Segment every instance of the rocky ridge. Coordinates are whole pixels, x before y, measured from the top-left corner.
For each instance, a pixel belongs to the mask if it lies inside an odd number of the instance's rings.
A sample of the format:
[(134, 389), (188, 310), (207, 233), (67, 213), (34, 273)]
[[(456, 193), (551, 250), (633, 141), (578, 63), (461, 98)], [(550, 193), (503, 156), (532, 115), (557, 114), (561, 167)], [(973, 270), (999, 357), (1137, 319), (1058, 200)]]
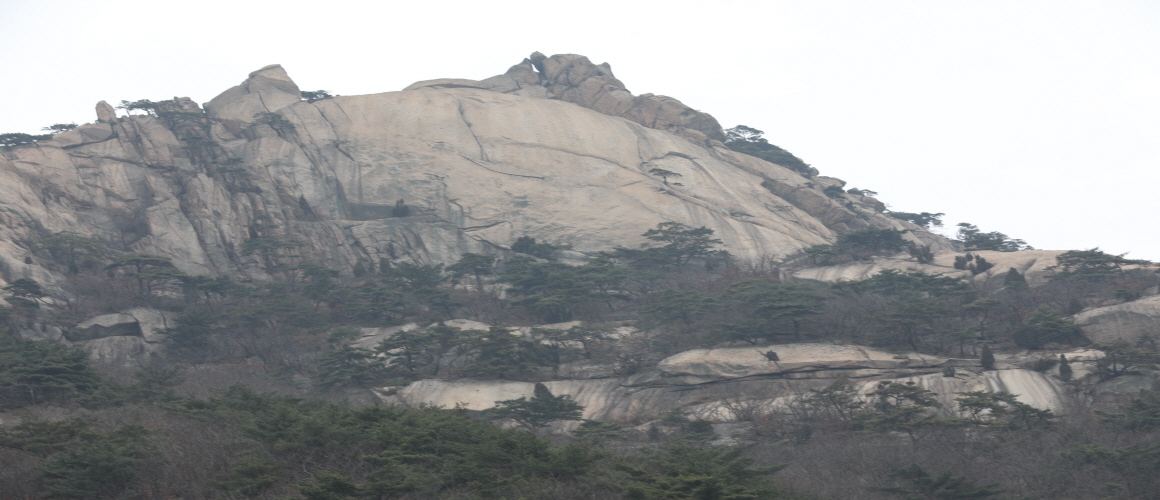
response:
[[(372, 268), (382, 262), (452, 263), (465, 252), (500, 254), (522, 234), (588, 252), (638, 244), (644, 231), (665, 220), (709, 228), (741, 260), (792, 257), (811, 245), (833, 243), (839, 234), (865, 228), (909, 229), (906, 237), (943, 252), (954, 248), (946, 239), (879, 213), (876, 199), (831, 199), (821, 191), (841, 180), (811, 177), (723, 148), (717, 121), (668, 97), (629, 94), (608, 68), (575, 55), (533, 56), (500, 76), (479, 82), (442, 80), (413, 85), (404, 91), (306, 102), (281, 66), (267, 66), (201, 107), (187, 98), (174, 98), (154, 115), (117, 116), (107, 103), (97, 105), (99, 122), (83, 125), (35, 145), (0, 151), (0, 278), (5, 284), (23, 276), (53, 286), (62, 276), (34, 250), (40, 238), (63, 231), (98, 239), (109, 252), (167, 255), (181, 271), (195, 275), (227, 275), (247, 281), (268, 279), (269, 263), (243, 249), (256, 236), (290, 242), (302, 259), (347, 272), (360, 263)], [(669, 184), (647, 173), (657, 167), (682, 174), (681, 182)], [(401, 199), (409, 211), (406, 217), (393, 217), (392, 210)], [(271, 228), (256, 235), (255, 226)]]
[[(296, 246), (295, 254), (275, 257), (313, 262), (349, 273), (358, 265), (371, 268), (397, 262), (450, 264), (468, 252), (503, 256), (519, 235), (571, 246), (582, 254), (641, 243), (641, 233), (665, 220), (709, 228), (740, 261), (793, 258), (814, 245), (835, 243), (838, 235), (868, 228), (907, 230), (906, 239), (932, 248), (936, 258), (926, 265), (902, 256), (792, 271), (798, 279), (829, 281), (864, 279), (884, 269), (901, 269), (969, 277), (970, 272), (953, 270), (955, 244), (919, 227), (884, 215), (882, 203), (867, 196), (829, 197), (824, 190), (842, 180), (800, 173), (729, 150), (717, 120), (666, 96), (632, 95), (607, 66), (576, 55), (535, 54), (501, 75), (483, 80), (444, 79), (419, 82), (401, 91), (307, 102), (283, 68), (269, 65), (202, 106), (187, 98), (174, 98), (152, 115), (119, 116), (105, 101), (97, 105), (97, 120), (30, 147), (0, 150), (0, 281), (31, 278), (52, 288), (64, 275), (36, 249), (43, 237), (64, 231), (98, 239), (109, 254), (141, 253), (169, 256), (183, 273), (259, 282), (271, 279), (271, 260), (246, 250), (248, 242), (266, 238)], [(982, 371), (977, 362), (830, 344), (785, 345), (692, 350), (670, 356), (644, 371), (623, 375), (614, 366), (563, 365), (543, 382), (555, 394), (569, 394), (586, 407), (586, 418), (626, 421), (655, 417), (675, 408), (690, 408), (722, 420), (731, 418), (719, 401), (738, 396), (777, 405), (845, 376), (856, 381), (864, 395), (883, 380), (908, 381), (937, 392), (948, 404), (956, 391), (987, 390), (1013, 392), (1035, 407), (1060, 409), (1064, 388), (1052, 374), (1027, 369), (1039, 358), (1001, 360), (998, 371)], [(162, 354), (169, 313), (139, 308), (89, 319), (66, 331), (37, 325), (21, 332), (26, 336), (78, 344), (104, 363), (143, 367)], [(385, 402), (487, 408), (496, 401), (532, 395), (533, 383), (496, 380), (421, 380), (382, 398)], [(1154, 297), (1083, 312), (1077, 318), (1093, 340), (1115, 339), (1156, 329), (1157, 301)], [(1016, 268), (1034, 285), (1045, 281), (1057, 251), (981, 252), (995, 267), (970, 279), (982, 284)], [(369, 348), (398, 331), (419, 325), (369, 331), (353, 345)], [(679, 183), (668, 183), (648, 173), (657, 167), (682, 174)], [(1078, 373), (1101, 354), (1074, 352)], [(486, 329), (487, 325), (460, 320), (461, 328)], [(776, 349), (776, 362), (764, 354)]]
[[(912, 353), (897, 354), (861, 346), (807, 343), (691, 350), (668, 356), (650, 369), (625, 375), (614, 375), (615, 368), (586, 366), (581, 372), (563, 365), (554, 373), (543, 373), (543, 383), (554, 395), (568, 395), (585, 407), (583, 418), (624, 422), (638, 422), (659, 418), (671, 410), (684, 409), (699, 418), (716, 421), (735, 420), (724, 400), (772, 408), (792, 401), (811, 390), (821, 389), (840, 379), (850, 379), (865, 398), (883, 382), (912, 383), (936, 393), (946, 413), (953, 414), (955, 393), (971, 391), (1008, 392), (1018, 395), (1018, 400), (1041, 409), (1062, 410), (1069, 393), (1055, 371), (1036, 371), (1031, 368), (1042, 358), (1055, 357), (1059, 354), (1000, 356), (994, 371), (983, 370), (976, 359), (956, 359)], [(379, 393), (385, 403), (407, 406), (434, 405), (481, 410), (492, 407), (497, 401), (533, 396), (534, 382), (462, 379), (458, 380), (427, 379), (414, 382), (401, 389)], [(1097, 351), (1078, 350), (1066, 354), (1074, 363), (1077, 378), (1094, 371), (1094, 362), (1104, 355)], [(379, 338), (382, 332), (366, 331), (365, 336)], [(461, 327), (475, 328), (479, 325), (457, 324)]]

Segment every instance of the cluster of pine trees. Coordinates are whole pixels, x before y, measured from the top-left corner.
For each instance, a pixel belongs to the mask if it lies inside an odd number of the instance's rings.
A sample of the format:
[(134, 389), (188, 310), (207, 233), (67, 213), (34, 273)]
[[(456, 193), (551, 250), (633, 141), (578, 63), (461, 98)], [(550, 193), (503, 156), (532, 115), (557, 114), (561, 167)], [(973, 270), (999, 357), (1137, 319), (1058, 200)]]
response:
[[(514, 258), (469, 254), (451, 266), (381, 262), (349, 274), (284, 258), (284, 246), (256, 231), (251, 251), (264, 256), (276, 282), (253, 284), (184, 275), (164, 256), (125, 254), (109, 258), (98, 242), (64, 232), (44, 237), (37, 251), (69, 276), (68, 297), (54, 298), (29, 278), (6, 286), (5, 326), (13, 332), (36, 323), (67, 327), (93, 315), (141, 305), (174, 311), (178, 317), (167, 333), (169, 364), (131, 374), (97, 374), (83, 353), (58, 345), (0, 336), (0, 406), (19, 424), (2, 427), (0, 457), (13, 498), (156, 498), (173, 496), (239, 498), (769, 498), (818, 495), (851, 498), (989, 498), (1075, 488), (1077, 498), (1146, 498), (1160, 455), (1156, 433), (1157, 397), (1147, 390), (1117, 406), (1091, 393), (1090, 381), (1073, 383), (1080, 405), (1065, 417), (1028, 407), (1006, 394), (962, 393), (954, 408), (938, 408), (930, 395), (909, 385), (884, 385), (867, 402), (853, 396), (844, 382), (802, 396), (801, 404), (773, 410), (739, 397), (727, 401), (734, 419), (748, 426), (752, 447), (727, 451), (706, 445), (718, 437), (711, 422), (678, 414), (636, 430), (611, 423), (585, 422), (566, 437), (540, 438), (548, 421), (579, 418), (575, 402), (548, 394), (503, 402), (484, 414), (452, 409), (355, 407), (319, 399), (431, 377), (548, 380), (562, 363), (579, 360), (611, 365), (619, 375), (645, 370), (667, 355), (694, 347), (809, 341), (850, 342), (955, 356), (986, 356), (991, 349), (1070, 347), (1087, 342), (1067, 316), (1089, 305), (1137, 299), (1158, 282), (1155, 272), (1096, 249), (1063, 254), (1050, 282), (1033, 288), (1013, 269), (1001, 284), (979, 287), (947, 276), (887, 271), (863, 281), (831, 284), (791, 280), (776, 267), (734, 264), (709, 230), (666, 223), (644, 234), (649, 243), (637, 248), (613, 248), (577, 267), (554, 260), (565, 248), (522, 238)], [(1151, 338), (1103, 347), (1111, 354), (1100, 366), (1099, 379), (1111, 379), (1149, 367), (1160, 360)], [(1002, 451), (1060, 475), (1105, 482), (1098, 487), (1058, 479), (1020, 483), (1007, 474), (972, 465)], [(846, 237), (834, 250), (856, 258), (903, 250), (897, 231)], [(408, 325), (372, 347), (358, 344), (362, 328)], [(814, 480), (852, 470), (862, 486), (842, 490)], [(841, 465), (832, 458), (843, 447), (866, 450), (866, 456)], [(459, 317), (498, 326), (463, 330), (443, 323)], [(1034, 461), (1011, 446), (1043, 438)], [(512, 333), (512, 328), (576, 320), (584, 323)], [(959, 459), (947, 460), (949, 442), (963, 444)], [(633, 324), (634, 335), (612, 335), (613, 326)], [(780, 484), (780, 491), (767, 478), (782, 464)], [(237, 382), (281, 390), (260, 393)], [(973, 254), (962, 266), (987, 264)], [(212, 381), (208, 373), (237, 368)]]

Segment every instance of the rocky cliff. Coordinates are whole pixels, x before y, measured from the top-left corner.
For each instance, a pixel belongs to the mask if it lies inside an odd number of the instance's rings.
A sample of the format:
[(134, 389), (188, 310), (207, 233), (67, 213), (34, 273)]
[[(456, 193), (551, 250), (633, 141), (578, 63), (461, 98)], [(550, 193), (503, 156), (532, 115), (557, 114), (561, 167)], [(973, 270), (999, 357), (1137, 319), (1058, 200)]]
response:
[[(0, 151), (0, 280), (31, 278), (51, 286), (61, 277), (32, 251), (45, 236), (64, 231), (98, 239), (109, 254), (141, 253), (170, 256), (179, 270), (196, 275), (227, 275), (246, 280), (266, 280), (270, 257), (251, 251), (256, 239), (294, 245), (293, 257), (348, 271), (361, 262), (372, 269), (381, 262), (451, 263), (466, 252), (499, 254), (522, 234), (587, 252), (640, 244), (642, 232), (666, 220), (711, 228), (737, 258), (748, 260), (793, 256), (809, 246), (834, 242), (839, 234), (866, 228), (910, 229), (907, 237), (943, 252), (954, 248), (946, 239), (879, 213), (880, 203), (870, 198), (833, 199), (821, 191), (842, 181), (822, 177), (806, 178), (791, 170), (731, 151), (719, 142), (723, 134), (715, 119), (668, 97), (630, 94), (607, 67), (572, 54), (547, 57), (537, 53), (502, 75), (482, 81), (439, 80), (417, 83), (404, 91), (307, 101), (280, 65), (263, 68), (201, 107), (185, 97), (162, 102), (153, 113), (120, 116), (104, 101), (97, 106), (98, 120), (34, 145)], [(667, 182), (648, 173), (656, 167), (680, 174), (680, 182)]]
[[(871, 228), (907, 230), (906, 239), (931, 248), (932, 258), (923, 263), (899, 254), (839, 265), (797, 268), (791, 274), (805, 281), (863, 280), (885, 269), (915, 270), (968, 278), (983, 286), (1015, 268), (1033, 286), (1046, 281), (1059, 251), (975, 252), (995, 266), (979, 274), (953, 269), (955, 244), (916, 225), (886, 216), (878, 199), (853, 195), (836, 198), (826, 188), (843, 185), (842, 180), (806, 175), (728, 149), (718, 121), (667, 96), (632, 95), (606, 64), (596, 65), (583, 56), (535, 54), (501, 75), (483, 80), (445, 79), (422, 81), (397, 92), (307, 100), (281, 66), (267, 66), (202, 106), (184, 97), (156, 104), (148, 114), (120, 115), (104, 101), (97, 106), (98, 120), (30, 146), (0, 150), (0, 286), (27, 277), (53, 288), (68, 270), (41, 251), (47, 237), (64, 232), (96, 240), (106, 259), (135, 253), (167, 256), (184, 273), (259, 282), (270, 280), (278, 264), (310, 262), (346, 273), (400, 262), (451, 264), (468, 252), (505, 256), (516, 239), (525, 235), (587, 253), (642, 243), (642, 233), (664, 221), (707, 228), (741, 262), (792, 259), (814, 245), (833, 244), (840, 235)], [(997, 371), (982, 371), (978, 362), (915, 354), (901, 355), (852, 345), (792, 344), (775, 346), (778, 356), (767, 356), (770, 346), (682, 351), (631, 374), (610, 366), (571, 364), (540, 377), (554, 394), (569, 394), (586, 407), (586, 417), (624, 421), (654, 418), (671, 409), (692, 408), (706, 418), (729, 420), (725, 398), (777, 405), (842, 378), (855, 379), (863, 396), (884, 380), (908, 381), (939, 393), (949, 408), (953, 393), (974, 390), (1009, 391), (1038, 408), (1060, 408), (1063, 388), (1058, 378), (1032, 369), (1039, 358), (1004, 356)], [(135, 366), (162, 358), (172, 314), (138, 308), (91, 318), (68, 330), (34, 324), (20, 334), (45, 340), (77, 343), (105, 363)], [(500, 400), (532, 395), (532, 382), (493, 380), (421, 380), (382, 398), (396, 404), (434, 404), (482, 409)], [(1085, 312), (1077, 318), (1093, 340), (1129, 339), (1156, 329), (1157, 300), (1153, 297)], [(366, 348), (412, 325), (370, 330), (353, 345)], [(1102, 354), (1071, 352), (1078, 373)], [(679, 174), (679, 183), (651, 174), (656, 168)], [(487, 325), (460, 322), (463, 328), (486, 329)]]

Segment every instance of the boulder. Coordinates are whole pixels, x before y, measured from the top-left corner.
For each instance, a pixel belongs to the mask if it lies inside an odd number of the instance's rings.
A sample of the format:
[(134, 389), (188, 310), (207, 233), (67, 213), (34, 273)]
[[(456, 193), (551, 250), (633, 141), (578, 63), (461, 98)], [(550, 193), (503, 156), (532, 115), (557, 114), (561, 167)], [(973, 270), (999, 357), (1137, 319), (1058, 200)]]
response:
[[(1014, 252), (984, 251), (970, 251), (974, 255), (985, 259), (994, 266), (973, 278), (976, 283), (986, 283), (990, 286), (1001, 286), (1002, 280), (1010, 269), (1014, 269), (1023, 275), (1030, 285), (1034, 286), (1046, 282), (1054, 272), (1048, 269), (1056, 264), (1055, 257), (1066, 252), (1055, 250), (1027, 250)], [(936, 265), (949, 267), (953, 269), (954, 257), (964, 255), (968, 252), (959, 252), (955, 253), (939, 253), (932, 262)]]
[(71, 147), (105, 141), (113, 137), (114, 133), (112, 125), (105, 123), (84, 124), (74, 129), (56, 134), (48, 141), (41, 141), (41, 145), (49, 145), (59, 147)]
[(142, 337), (142, 331), (137, 319), (133, 315), (126, 313), (112, 313), (94, 317), (79, 323), (64, 334), (67, 339), (73, 342), (88, 341), (108, 337), (125, 336)]
[(149, 308), (134, 308), (121, 312), (102, 315), (94, 317), (79, 323), (63, 335), (69, 340), (75, 342), (118, 336), (126, 336), (141, 337), (145, 342), (156, 343), (163, 342), (165, 338), (164, 330), (174, 325), (174, 314)]
[(1156, 335), (1160, 330), (1160, 295), (1155, 295), (1124, 303), (1085, 310), (1072, 317), (1082, 329), (1086, 337), (1094, 342), (1105, 342), (1120, 341), (1135, 342), (1144, 334)]
[(134, 317), (137, 321), (142, 337), (146, 342), (153, 343), (163, 342), (166, 338), (165, 330), (174, 326), (176, 315), (172, 313), (149, 308), (132, 308), (124, 312)]
[(34, 323), (24, 328), (17, 328), (16, 333), (22, 338), (33, 340), (67, 343), (69, 342), (64, 335), (64, 331), (60, 328), (55, 326), (38, 323)]
[(256, 113), (275, 112), (287, 106), (301, 102), (301, 91), (280, 65), (275, 64), (264, 67), (254, 72), (241, 84), (225, 91), (204, 105), (206, 115), (219, 120), (232, 120), (242, 122), (252, 122)]
[(97, 121), (100, 123), (109, 123), (115, 121), (117, 117), (115, 110), (110, 104), (103, 100), (97, 103), (96, 108)]

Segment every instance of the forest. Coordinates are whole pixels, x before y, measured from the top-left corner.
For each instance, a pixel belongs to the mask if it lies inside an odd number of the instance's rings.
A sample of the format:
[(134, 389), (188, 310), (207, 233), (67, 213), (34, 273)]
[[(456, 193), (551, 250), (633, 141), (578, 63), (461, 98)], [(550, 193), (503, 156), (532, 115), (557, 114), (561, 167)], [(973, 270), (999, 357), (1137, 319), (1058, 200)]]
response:
[[(290, 242), (278, 240), (269, 221), (258, 221), (243, 252), (260, 257), (276, 280), (261, 284), (182, 274), (166, 256), (108, 253), (99, 242), (70, 233), (46, 234), (32, 247), (68, 277), (63, 297), (50, 297), (37, 281), (19, 278), (6, 287), (0, 341), (0, 498), (577, 498), (684, 499), (829, 498), (1155, 498), (1160, 479), (1160, 394), (1154, 388), (1123, 395), (1106, 389), (1122, 377), (1156, 369), (1160, 354), (1155, 339), (1092, 345), (1069, 316), (1089, 306), (1138, 300), (1160, 283), (1150, 264), (1094, 249), (1062, 253), (1048, 282), (1032, 287), (1014, 268), (985, 286), (943, 275), (887, 270), (862, 281), (829, 283), (793, 279), (784, 270), (794, 262), (736, 263), (707, 229), (665, 222), (641, 235), (649, 242), (637, 248), (613, 247), (576, 266), (567, 247), (520, 237), (509, 255), (467, 254), (451, 266), (362, 261), (348, 274), (300, 259)], [(740, 397), (724, 401), (745, 436), (740, 445), (718, 446), (722, 424), (680, 411), (630, 422), (582, 421), (577, 403), (538, 384), (535, 397), (497, 402), (495, 409), (381, 407), (371, 391), (393, 391), (421, 378), (552, 381), (563, 363), (583, 360), (611, 365), (618, 377), (645, 371), (667, 356), (694, 348), (800, 342), (851, 344), (977, 360), (985, 370), (996, 353), (1093, 347), (1107, 353), (1091, 376), (1073, 379), (1066, 355), (1037, 369), (1056, 369), (1071, 393), (1066, 411), (1054, 412), (1019, 403), (1010, 393), (958, 393), (954, 408), (942, 408), (931, 393), (913, 385), (886, 383), (862, 398), (845, 378), (803, 394), (786, 406), (761, 405)], [(94, 365), (84, 352), (59, 344), (20, 339), (15, 333), (36, 324), (67, 328), (87, 318), (134, 307), (168, 310), (177, 318), (165, 333), (166, 359), (139, 369)], [(903, 231), (870, 229), (842, 235), (834, 245), (814, 248), (801, 258), (813, 264), (842, 263), (908, 251), (920, 263), (929, 252), (905, 240)], [(1019, 250), (1026, 244), (965, 224), (959, 235), (966, 249), (954, 266), (977, 275), (993, 267), (976, 250)], [(362, 329), (406, 326), (372, 347), (354, 345)], [(473, 330), (447, 325), (455, 318), (492, 326)], [(552, 422), (574, 421), (567, 431)]]

